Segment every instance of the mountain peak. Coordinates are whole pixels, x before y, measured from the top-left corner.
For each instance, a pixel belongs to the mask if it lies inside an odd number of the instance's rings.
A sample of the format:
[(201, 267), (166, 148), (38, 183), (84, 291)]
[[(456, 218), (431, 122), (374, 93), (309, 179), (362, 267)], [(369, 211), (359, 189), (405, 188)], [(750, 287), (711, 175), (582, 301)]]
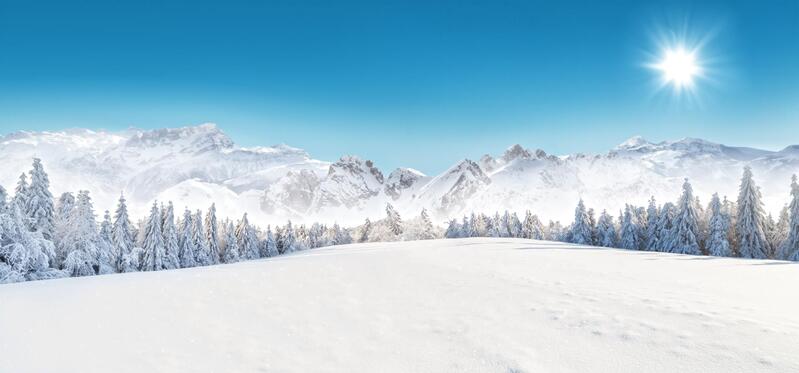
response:
[(641, 136), (637, 135), (632, 137), (631, 137), (615, 147), (616, 150), (627, 150), (636, 149), (648, 145), (652, 144)]

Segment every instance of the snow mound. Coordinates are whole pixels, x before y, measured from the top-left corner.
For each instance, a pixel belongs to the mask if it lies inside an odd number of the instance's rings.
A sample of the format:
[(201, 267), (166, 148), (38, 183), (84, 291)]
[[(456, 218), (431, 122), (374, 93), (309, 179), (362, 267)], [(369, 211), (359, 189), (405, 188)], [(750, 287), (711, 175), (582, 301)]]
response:
[(785, 262), (703, 257), (606, 249), (532, 240), (480, 238), (348, 245), (309, 251), (263, 260), (200, 268), (43, 281), (0, 286), (0, 352), (0, 372), (72, 371), (91, 372), (188, 371), (367, 372), (798, 372), (799, 312), (793, 284), (799, 282), (799, 266)]

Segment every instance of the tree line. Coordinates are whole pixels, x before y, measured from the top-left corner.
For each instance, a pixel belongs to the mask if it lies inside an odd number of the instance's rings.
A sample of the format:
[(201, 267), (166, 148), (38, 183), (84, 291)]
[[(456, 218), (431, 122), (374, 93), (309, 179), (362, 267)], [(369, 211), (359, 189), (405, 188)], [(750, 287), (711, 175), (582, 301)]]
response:
[(515, 213), (496, 214), (492, 217), (482, 214), (473, 214), (460, 220), (450, 220), (445, 233), (446, 238), (475, 237), (514, 237), (560, 241), (586, 245), (687, 254), (799, 261), (799, 185), (795, 174), (792, 178), (790, 188), (790, 202), (783, 207), (777, 220), (765, 212), (759, 187), (755, 184), (751, 169), (745, 166), (741, 180), (737, 200), (731, 201), (714, 193), (707, 206), (703, 206), (699, 199), (694, 196), (690, 182), (686, 179), (682, 187), (682, 193), (676, 202), (667, 202), (658, 206), (653, 196), (646, 207), (627, 204), (616, 218), (603, 209), (597, 220), (594, 210), (586, 207), (582, 199), (578, 202), (572, 224), (565, 228), (558, 222), (550, 222), (545, 226), (537, 216), (527, 211), (523, 220)]
[(295, 225), (290, 221), (283, 225), (268, 226), (264, 229), (250, 223), (246, 213), (237, 221), (218, 218), (213, 202), (206, 211), (185, 209), (182, 214), (176, 212), (172, 202), (163, 203), (153, 202), (148, 216), (133, 223), (130, 218), (126, 199), (121, 194), (113, 214), (106, 210), (99, 222), (89, 192), (63, 193), (56, 201), (49, 189), (51, 184), (40, 160), (35, 158), (30, 172), (21, 174), (12, 197), (0, 185), (0, 283), (129, 272), (152, 271), (203, 266), (272, 257), (301, 250), (348, 243), (437, 238), (440, 234), (424, 209), (418, 218), (404, 222), (397, 211), (389, 203), (386, 208), (386, 217), (373, 223), (368, 219), (359, 227), (345, 228), (338, 224), (328, 225), (318, 223)]

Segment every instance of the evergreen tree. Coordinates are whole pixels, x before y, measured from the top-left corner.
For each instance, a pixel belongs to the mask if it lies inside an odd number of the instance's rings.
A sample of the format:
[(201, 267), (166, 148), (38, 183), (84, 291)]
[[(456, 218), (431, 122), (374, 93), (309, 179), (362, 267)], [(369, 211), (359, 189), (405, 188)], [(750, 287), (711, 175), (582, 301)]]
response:
[(386, 221), (391, 232), (396, 236), (401, 235), (403, 231), (402, 226), (402, 221), (399, 214), (390, 203), (386, 203), (386, 212), (387, 216)]
[(606, 210), (603, 210), (602, 214), (601, 214), (597, 224), (597, 244), (606, 247), (616, 247), (617, 243), (617, 235), (612, 215), (608, 214)]
[(592, 245), (596, 245), (597, 243), (597, 222), (595, 216), (595, 212), (593, 208), (589, 208), (587, 212), (588, 216), (589, 226), (590, 226), (591, 234)]
[(772, 248), (773, 253), (772, 257), (776, 259), (786, 259), (782, 250), (783, 244), (788, 237), (790, 226), (790, 214), (789, 207), (786, 203), (780, 211), (779, 220), (778, 220), (770, 241), (770, 245)]
[(231, 222), (228, 222), (227, 226), (224, 233), (224, 244), (225, 242), (223, 257), (223, 263), (234, 263), (239, 261), (240, 250), (234, 228)]
[(435, 238), (435, 234), (432, 222), (431, 222), (426, 209), (422, 208), (421, 215), (420, 217), (421, 221), (421, 230), (420, 234), (419, 239), (424, 240), (433, 239)]
[(673, 227), (673, 223), (676, 216), (676, 208), (673, 203), (667, 202), (662, 207), (659, 214), (656, 229), (658, 240), (656, 248), (657, 251), (666, 252), (672, 252), (674, 240), (671, 238)]
[(693, 191), (691, 186), (687, 179), (683, 184), (683, 192), (678, 203), (678, 210), (676, 215), (672, 224), (672, 231), (670, 236), (672, 252), (677, 253), (696, 255), (701, 255), (698, 237), (699, 233), (698, 219)]
[(289, 220), (284, 228), (283, 232), (279, 237), (278, 243), (278, 247), (280, 251), (280, 254), (291, 253), (296, 250), (296, 240), (293, 229), (291, 221)]
[(714, 256), (732, 256), (731, 247), (728, 240), (728, 233), (730, 225), (729, 218), (725, 213), (721, 202), (717, 193), (714, 193), (709, 206), (710, 213), (709, 226), (709, 236), (707, 244), (708, 254)]
[(179, 237), (175, 223), (174, 214), (174, 208), (172, 202), (170, 201), (163, 213), (162, 232), (165, 252), (164, 255), (164, 267), (167, 269), (172, 269), (181, 268), (180, 257)]
[[(19, 178), (18, 182), (15, 189), (15, 194), (11, 202), (18, 205), (23, 213), (27, 211), (26, 207), (28, 203), (28, 188), (29, 188), (26, 174), (22, 173)], [(26, 217), (23, 221), (29, 228), (30, 222)]]
[(10, 204), (8, 213), (0, 213), (0, 231), (3, 237), (0, 247), (0, 269), (7, 267), (7, 271), (0, 270), (0, 283), (6, 283), (63, 277), (65, 273), (49, 267), (50, 257), (54, 256), (54, 248), (52, 242), (45, 239), (40, 232), (30, 232), (27, 226), (26, 217), (18, 204)]
[(49, 190), (49, 178), (42, 165), (40, 159), (34, 157), (33, 164), (33, 168), (30, 172), (31, 181), (27, 189), (25, 203), (25, 211), (32, 224), (32, 230), (40, 232), (45, 239), (51, 240), (55, 231), (54, 226), (54, 219), (55, 211), (53, 197)]
[(200, 210), (197, 210), (192, 220), (194, 225), (192, 234), (194, 243), (195, 253), (195, 261), (197, 266), (205, 266), (214, 264), (213, 258), (209, 246), (203, 222), (202, 214)]
[[(369, 236), (372, 229), (372, 224), (370, 220), (371, 219), (366, 218), (365, 221), (360, 230), (360, 234), (358, 240), (358, 242), (362, 243), (370, 241), (369, 240)], [(310, 246), (313, 247), (315, 246)]]
[(6, 189), (0, 185), (0, 213), (5, 212), (7, 208), (7, 203), (8, 197)]
[(457, 238), (461, 237), (461, 232), (462, 234), (461, 228), (456, 219), (453, 219), (449, 221), (448, 227), (445, 232), (445, 237), (448, 238)]
[(649, 201), (647, 209), (646, 239), (645, 244), (645, 249), (652, 251), (656, 251), (659, 244), (658, 227), (659, 213), (654, 196), (652, 196)]
[(638, 250), (640, 247), (640, 237), (636, 223), (636, 219), (634, 209), (634, 207), (627, 205), (624, 211), (620, 235), (620, 243), (621, 248), (632, 250)]
[(593, 244), (592, 235), (593, 237), (591, 226), (587, 212), (582, 199), (580, 199), (576, 208), (575, 209), (575, 217), (572, 225), (570, 237), (572, 243), (584, 245), (589, 245)]
[(178, 254), (180, 266), (182, 268), (188, 268), (197, 266), (196, 257), (196, 248), (194, 238), (194, 221), (191, 212), (185, 208), (179, 237), (179, 249)]
[[(475, 234), (472, 222), (467, 216), (464, 216), (462, 222), (460, 226), (461, 231), (459, 235), (461, 237), (473, 237)], [(474, 214), (472, 214), (472, 217), (474, 217)]]
[(273, 257), (279, 255), (279, 254), (274, 236), (270, 228), (268, 226), (267, 229), (266, 236), (263, 244), (264, 248), (264, 253), (263, 257)]
[(339, 245), (348, 244), (352, 243), (352, 239), (347, 230), (342, 228), (335, 222), (331, 230), (331, 240), (333, 245)]
[(789, 220), (788, 233), (780, 248), (781, 258), (795, 261), (799, 260), (799, 183), (797, 183), (797, 175), (792, 175), (791, 192), (791, 201), (788, 207), (789, 215)]
[(523, 223), (522, 234), (524, 238), (539, 240), (544, 240), (544, 231), (543, 226), (540, 221), (537, 215), (532, 214), (528, 209), (525, 214), (525, 218)]
[(133, 250), (135, 245), (130, 222), (127, 210), (126, 202), (124, 195), (120, 195), (116, 211), (115, 212), (112, 234), (114, 261), (117, 271), (120, 272), (130, 271), (139, 266), (137, 262), (135, 266), (125, 264), (130, 262), (129, 256)]
[(750, 258), (763, 259), (767, 257), (768, 245), (765, 234), (765, 216), (760, 192), (753, 179), (751, 170), (748, 166), (744, 168), (744, 172), (739, 190), (736, 228), (738, 248), (738, 253), (741, 257)]
[(211, 260), (210, 264), (216, 264), (220, 262), (220, 255), (218, 231), (215, 203), (212, 203), (206, 216), (205, 225), (209, 255)]
[(62, 267), (70, 276), (88, 276), (100, 273), (100, 263), (99, 259), (102, 255), (98, 246), (99, 236), (91, 199), (88, 191), (80, 191), (77, 196), (74, 207), (68, 216), (67, 227), (62, 241), (65, 257)]
[(161, 216), (161, 211), (155, 201), (152, 206), (149, 218), (145, 227), (145, 234), (142, 247), (144, 251), (143, 259), (141, 266), (141, 271), (156, 271), (166, 269), (165, 256), (166, 256), (162, 230), (163, 220)]
[(258, 240), (254, 229), (249, 223), (246, 212), (236, 228), (235, 235), (237, 239), (237, 244), (239, 251), (239, 255), (242, 259), (251, 260), (260, 258), (260, 255), (258, 245)]

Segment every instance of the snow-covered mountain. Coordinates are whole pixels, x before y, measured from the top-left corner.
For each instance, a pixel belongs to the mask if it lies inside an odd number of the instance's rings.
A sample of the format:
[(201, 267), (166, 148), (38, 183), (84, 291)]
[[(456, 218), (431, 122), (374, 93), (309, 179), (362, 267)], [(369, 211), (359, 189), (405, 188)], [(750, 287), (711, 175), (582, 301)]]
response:
[(345, 156), (334, 162), (313, 159), (305, 151), (284, 145), (250, 148), (239, 147), (214, 124), (168, 129), (113, 132), (76, 129), (53, 132), (16, 132), (0, 137), (0, 183), (12, 191), (20, 173), (28, 169), (33, 157), (40, 157), (50, 175), (52, 192), (57, 195), (66, 191), (91, 190), (97, 210), (112, 209), (122, 191), (131, 202), (132, 214), (144, 214), (153, 200), (172, 200), (178, 207), (203, 208), (216, 201), (220, 215), (234, 217), (246, 212), (258, 223), (310, 219), (351, 223), (383, 216), (385, 203), (391, 203), (403, 214), (416, 214), (423, 208), (429, 209), (435, 218), (443, 219), (474, 211), (492, 212), (501, 208), (520, 212), (531, 209), (546, 219), (569, 221), (578, 198), (583, 198), (588, 206), (615, 212), (626, 203), (644, 204), (651, 195), (662, 202), (676, 199), (683, 179), (690, 178), (698, 196), (705, 202), (714, 191), (735, 199), (742, 167), (750, 165), (761, 188), (767, 208), (774, 213), (787, 201), (790, 175), (799, 171), (799, 146), (789, 146), (780, 151), (728, 146), (693, 138), (655, 143), (636, 136), (603, 154), (553, 156), (540, 149), (531, 150), (518, 145), (511, 146), (500, 156), (485, 155), (476, 161), (464, 159), (439, 175), (428, 176), (412, 168), (399, 168), (385, 175), (372, 161), (354, 156)]

